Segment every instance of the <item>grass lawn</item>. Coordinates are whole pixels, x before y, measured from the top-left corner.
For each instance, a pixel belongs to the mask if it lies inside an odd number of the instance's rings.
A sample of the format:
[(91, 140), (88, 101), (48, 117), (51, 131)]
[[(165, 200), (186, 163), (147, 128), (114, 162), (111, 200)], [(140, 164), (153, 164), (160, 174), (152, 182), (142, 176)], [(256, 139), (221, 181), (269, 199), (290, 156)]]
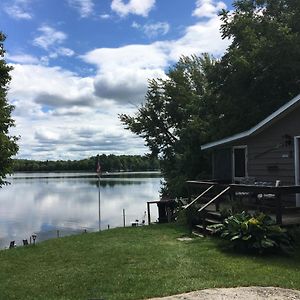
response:
[(0, 299), (139, 299), (180, 293), (200, 289), (216, 287), (227, 287), (256, 285), (265, 286), (278, 286), (287, 288), (300, 289), (300, 251), (296, 251), (292, 257), (273, 256), (269, 257), (245, 256), (220, 250), (217, 240), (210, 238), (198, 238), (188, 242), (181, 242), (175, 239), (186, 233), (184, 228), (168, 225), (156, 225), (136, 228), (123, 228), (110, 230), (99, 233), (92, 233), (51, 240), (32, 246), (0, 251)]

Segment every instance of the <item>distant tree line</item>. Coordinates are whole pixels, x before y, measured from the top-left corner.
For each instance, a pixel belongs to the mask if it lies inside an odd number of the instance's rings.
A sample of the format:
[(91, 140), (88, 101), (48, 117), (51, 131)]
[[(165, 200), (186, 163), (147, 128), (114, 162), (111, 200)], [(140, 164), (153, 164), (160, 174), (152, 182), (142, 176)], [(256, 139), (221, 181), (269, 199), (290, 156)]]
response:
[[(92, 172), (96, 171), (97, 156), (92, 157), (80, 160), (63, 160), (51, 161), (49, 160), (43, 161), (20, 159), (15, 159), (13, 162), (13, 169), (16, 173), (16, 171), (46, 172), (55, 171), (85, 171)], [(122, 171), (151, 171), (160, 169), (160, 164), (158, 159), (147, 156), (133, 155), (122, 155), (118, 156), (112, 154), (108, 155), (102, 154), (104, 155), (99, 155), (99, 160), (101, 167), (101, 172)]]

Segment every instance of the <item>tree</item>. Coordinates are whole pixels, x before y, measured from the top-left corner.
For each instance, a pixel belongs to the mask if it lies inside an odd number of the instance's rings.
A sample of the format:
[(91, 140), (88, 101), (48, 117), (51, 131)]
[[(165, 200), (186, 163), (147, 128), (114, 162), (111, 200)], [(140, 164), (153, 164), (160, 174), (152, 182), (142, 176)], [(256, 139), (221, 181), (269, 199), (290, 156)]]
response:
[(232, 13), (228, 11), (221, 12), (222, 23), (221, 30), (223, 38), (229, 38), (232, 42), (225, 54), (217, 64), (212, 81), (214, 85), (214, 94), (219, 103), (217, 107), (220, 118), (215, 119), (216, 123), (212, 124), (215, 138), (221, 138), (250, 128), (256, 124), (300, 92), (300, 81), (300, 1), (294, 0), (240, 0), (234, 2), (235, 9)]
[(7, 93), (8, 85), (11, 79), (9, 73), (12, 69), (10, 66), (9, 67), (4, 59), (5, 52), (4, 47), (5, 35), (0, 31), (0, 187), (5, 183), (4, 179), (12, 170), (12, 157), (18, 152), (18, 147), (16, 143), (17, 137), (9, 135), (9, 129), (14, 125), (14, 121), (11, 117), (11, 113), (13, 109), (12, 105), (8, 104), (6, 97), (7, 97)]
[(178, 196), (185, 192), (184, 186), (185, 180), (198, 177), (208, 169), (207, 160), (203, 159), (203, 154), (200, 153), (200, 145), (207, 140), (207, 127), (208, 121), (212, 116), (209, 112), (212, 106), (208, 105), (209, 98), (206, 91), (209, 85), (207, 81), (207, 75), (214, 66), (215, 60), (207, 55), (200, 57), (182, 57), (176, 65), (168, 71), (168, 79), (154, 79), (149, 81), (149, 85), (144, 104), (140, 106), (135, 116), (131, 116), (124, 114), (120, 115), (121, 122), (130, 130), (144, 138), (151, 151), (153, 156), (159, 156), (162, 158), (161, 165), (163, 174), (166, 181), (166, 189), (162, 190), (164, 195), (173, 196)]
[(231, 39), (231, 44), (225, 54), (218, 60), (212, 59), (207, 55), (188, 57), (182, 57), (179, 61), (168, 73), (168, 79), (159, 79), (150, 81), (144, 104), (140, 106), (135, 116), (121, 115), (120, 119), (127, 129), (144, 138), (153, 155), (160, 155), (162, 159), (161, 164), (166, 181), (167, 192), (173, 196), (183, 195), (183, 184), (186, 179), (195, 179), (206, 174), (209, 164), (204, 153), (200, 151), (201, 144), (231, 135), (249, 129), (300, 92), (300, 0), (236, 0), (233, 5), (235, 10), (231, 12), (224, 10), (220, 14), (222, 21), (221, 29), (222, 37)]

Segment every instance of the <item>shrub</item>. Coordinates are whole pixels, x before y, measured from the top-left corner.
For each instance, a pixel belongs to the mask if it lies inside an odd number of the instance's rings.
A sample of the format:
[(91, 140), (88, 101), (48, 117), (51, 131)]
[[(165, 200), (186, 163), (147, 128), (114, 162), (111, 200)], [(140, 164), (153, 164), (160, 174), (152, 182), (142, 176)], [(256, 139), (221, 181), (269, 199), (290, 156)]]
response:
[(253, 215), (243, 212), (231, 216), (225, 219), (223, 223), (211, 226), (215, 229), (215, 233), (220, 235), (221, 237), (230, 241), (236, 249), (246, 251), (254, 252), (262, 254), (268, 250), (281, 250), (287, 253), (291, 251), (293, 247), (291, 238), (288, 234), (286, 230), (275, 224), (275, 221), (269, 216), (262, 213)]

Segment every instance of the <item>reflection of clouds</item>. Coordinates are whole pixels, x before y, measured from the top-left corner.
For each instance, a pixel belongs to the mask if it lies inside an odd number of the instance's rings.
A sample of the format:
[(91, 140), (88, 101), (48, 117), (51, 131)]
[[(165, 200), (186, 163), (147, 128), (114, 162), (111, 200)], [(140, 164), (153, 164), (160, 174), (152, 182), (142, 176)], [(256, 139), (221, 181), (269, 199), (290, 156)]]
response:
[[(0, 191), (0, 248), (8, 245), (10, 240), (15, 240), (20, 244), (23, 238), (28, 238), (33, 232), (37, 232), (40, 238), (47, 238), (51, 237), (49, 230), (83, 230), (85, 227), (89, 230), (98, 229), (98, 197), (97, 178), (93, 179), (89, 178), (48, 178), (40, 179), (23, 179), (13, 180), (11, 185), (3, 187)], [(123, 222), (122, 215), (122, 210), (126, 209), (126, 222), (128, 226), (136, 218), (141, 219), (146, 208), (146, 202), (157, 199), (160, 187), (160, 178), (124, 178), (124, 180), (117, 178), (106, 178), (101, 180), (101, 225), (103, 229), (107, 228), (108, 223), (112, 227), (122, 226)]]

